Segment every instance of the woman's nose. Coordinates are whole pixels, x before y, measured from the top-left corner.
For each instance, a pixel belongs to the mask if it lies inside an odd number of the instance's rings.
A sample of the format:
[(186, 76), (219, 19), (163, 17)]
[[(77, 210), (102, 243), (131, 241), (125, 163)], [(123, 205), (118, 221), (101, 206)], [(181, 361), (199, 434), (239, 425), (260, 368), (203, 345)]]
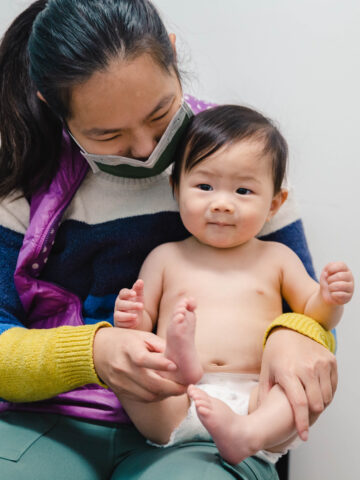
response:
[(131, 158), (135, 158), (141, 160), (146, 160), (151, 154), (155, 148), (158, 142), (157, 136), (151, 131), (142, 131), (133, 136), (132, 141), (130, 148), (130, 154)]

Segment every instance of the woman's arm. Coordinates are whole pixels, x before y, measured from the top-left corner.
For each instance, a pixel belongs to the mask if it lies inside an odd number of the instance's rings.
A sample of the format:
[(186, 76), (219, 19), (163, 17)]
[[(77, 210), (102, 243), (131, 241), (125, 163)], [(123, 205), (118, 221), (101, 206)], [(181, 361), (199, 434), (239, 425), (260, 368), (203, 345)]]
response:
[[(284, 328), (280, 325), (273, 329), (268, 339), (264, 351), (260, 379), (260, 401), (274, 384), (279, 383), (284, 390), (293, 408), (298, 433), (307, 432), (309, 423), (309, 410), (314, 413), (319, 413), (331, 402), (337, 386), (337, 366), (335, 357), (332, 353), (319, 343), (306, 336), (307, 330), (304, 326), (308, 320), (304, 317), (301, 326), (288, 326)], [(315, 277), (310, 253), (307, 244), (302, 223), (297, 213), (292, 193), (277, 215), (268, 223), (264, 232), (263, 240), (271, 240), (283, 243), (292, 249), (300, 258), (310, 276)], [(324, 329), (318, 324), (320, 338)]]
[[(120, 337), (112, 327), (106, 322), (75, 327), (68, 326), (48, 329), (26, 329), (26, 316), (17, 293), (13, 279), (16, 263), (28, 222), (29, 208), (25, 199), (0, 202), (0, 399), (16, 402), (24, 402), (39, 401), (90, 383), (103, 385), (97, 373), (98, 368), (107, 385), (112, 385), (108, 373), (120, 369), (124, 374), (117, 377), (114, 382), (114, 390), (121, 389), (137, 392), (134, 384), (144, 387), (146, 397), (184, 393), (184, 388), (169, 380), (163, 379), (147, 368), (166, 370), (173, 368), (173, 363), (154, 352), (162, 351), (162, 342), (153, 334), (141, 332), (128, 332)], [(94, 359), (93, 347), (96, 343), (96, 365)], [(99, 349), (105, 345), (106, 351), (101, 354)], [(127, 378), (131, 378), (132, 384), (128, 385)]]
[(288, 328), (278, 327), (273, 330), (266, 343), (263, 355), (260, 377), (260, 387), (259, 394), (261, 402), (273, 385), (278, 384), (283, 388), (293, 408), (297, 430), (301, 438), (306, 439), (309, 423), (309, 411), (315, 414), (321, 413), (331, 402), (336, 390), (338, 378), (336, 358), (329, 350), (319, 343), (306, 336)]
[(110, 325), (104, 322), (98, 324), (75, 327), (67, 326), (43, 330), (12, 327), (8, 329), (0, 335), (0, 397), (8, 401), (17, 402), (25, 402), (40, 401), (91, 383), (102, 384), (96, 373), (92, 358), (92, 346), (95, 333), (101, 328)]
[(64, 327), (42, 330), (25, 328), (26, 316), (16, 290), (13, 278), (18, 256), (27, 226), (29, 214), (29, 207), (28, 202), (17, 194), (5, 199), (0, 202), (0, 397), (6, 400), (16, 402), (38, 401), (89, 383), (101, 383), (95, 371), (92, 359), (92, 351), (93, 337), (99, 328), (108, 324), (104, 323), (79, 327)]

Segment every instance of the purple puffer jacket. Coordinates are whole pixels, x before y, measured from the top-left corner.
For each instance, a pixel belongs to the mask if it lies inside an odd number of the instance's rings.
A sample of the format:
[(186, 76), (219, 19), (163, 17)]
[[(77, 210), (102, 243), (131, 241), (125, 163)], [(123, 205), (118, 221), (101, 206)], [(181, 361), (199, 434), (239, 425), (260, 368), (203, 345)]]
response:
[[(24, 238), (22, 247), (20, 251), (14, 278), (16, 287), (27, 316), (26, 328), (52, 328), (65, 325), (76, 326), (83, 325), (82, 306), (80, 299), (72, 293), (58, 286), (40, 279), (41, 271), (46, 262), (50, 252), (64, 212), (88, 171), (88, 165), (78, 149), (70, 139), (68, 134), (64, 129), (63, 134), (63, 150), (59, 170), (47, 191), (35, 194), (31, 199), (30, 218), (30, 223)], [(56, 413), (97, 420), (122, 423), (130, 421), (113, 392), (95, 384), (85, 386), (44, 401), (29, 403), (6, 403), (2, 405), (2, 409), (37, 411)], [(185, 99), (195, 114), (214, 105), (199, 101), (193, 97), (186, 95)]]

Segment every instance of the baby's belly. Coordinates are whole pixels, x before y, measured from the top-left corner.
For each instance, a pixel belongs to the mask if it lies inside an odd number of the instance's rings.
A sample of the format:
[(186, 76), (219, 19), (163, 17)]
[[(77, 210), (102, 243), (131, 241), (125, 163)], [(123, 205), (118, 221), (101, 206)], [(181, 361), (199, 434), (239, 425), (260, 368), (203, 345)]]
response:
[[(224, 324), (216, 330), (204, 329), (199, 325), (195, 336), (197, 350), (202, 364), (205, 371), (212, 372), (258, 373), (260, 370), (262, 355), (262, 344), (265, 328), (258, 322), (246, 322), (250, 324), (242, 327), (241, 329), (239, 324), (233, 329), (229, 328)], [(240, 319), (238, 324), (246, 323)]]
[[(267, 327), (275, 317), (281, 313), (280, 305), (265, 304), (258, 302), (249, 302), (247, 308), (242, 306), (247, 302), (242, 302), (241, 310), (239, 306), (223, 304), (223, 308), (219, 310), (215, 303), (209, 302), (205, 305), (200, 304), (196, 310), (196, 322), (195, 345), (204, 369), (207, 372), (259, 373), (261, 368), (263, 338)], [(165, 333), (165, 329), (160, 332), (162, 337)]]

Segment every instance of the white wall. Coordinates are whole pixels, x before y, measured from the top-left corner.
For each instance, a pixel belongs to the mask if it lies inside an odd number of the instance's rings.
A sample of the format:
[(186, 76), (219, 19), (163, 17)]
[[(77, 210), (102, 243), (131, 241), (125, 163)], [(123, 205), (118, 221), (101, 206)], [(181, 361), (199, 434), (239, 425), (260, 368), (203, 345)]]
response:
[[(360, 219), (358, 214), (360, 170), (359, 114), (360, 110), (360, 3), (356, 0), (303, 0), (299, 1), (279, 0), (155, 0), (170, 28), (178, 34), (179, 58), (189, 72), (190, 80), (187, 90), (203, 98), (219, 102), (241, 102), (259, 109), (278, 121), (288, 141), (290, 150), (290, 180), (295, 185), (309, 243), (317, 273), (330, 260), (343, 259), (352, 267), (356, 279), (360, 280), (360, 255), (358, 249), (360, 230)], [(360, 466), (358, 460), (358, 432), (360, 421), (357, 413), (360, 403), (360, 388), (355, 371), (360, 365), (357, 347), (360, 336), (360, 295), (357, 291), (338, 329), (338, 355), (340, 379), (335, 400), (311, 431), (309, 441), (291, 454), (291, 480), (354, 480), (360, 478)]]
[[(290, 178), (295, 187), (317, 273), (327, 261), (340, 259), (345, 260), (352, 268), (357, 280), (360, 274), (360, 256), (357, 249), (357, 243), (360, 236), (360, 220), (358, 215), (360, 168), (359, 114), (360, 110), (360, 3), (356, 0), (297, 0), (155, 0), (169, 28), (178, 35), (179, 59), (188, 76), (187, 91), (212, 101), (245, 103), (258, 109), (278, 121), (290, 147)], [(360, 364), (356, 346), (360, 338), (360, 297), (357, 291), (338, 329), (338, 356), (340, 378), (338, 390), (335, 400), (311, 431), (310, 440), (291, 454), (291, 480), (355, 480), (360, 478), (360, 468), (358, 460), (358, 431), (360, 423), (357, 413), (360, 402), (360, 388), (355, 370)], [(0, 6), (0, 27), (2, 31), (16, 12), (31, 2), (24, 0), (2, 0)]]

